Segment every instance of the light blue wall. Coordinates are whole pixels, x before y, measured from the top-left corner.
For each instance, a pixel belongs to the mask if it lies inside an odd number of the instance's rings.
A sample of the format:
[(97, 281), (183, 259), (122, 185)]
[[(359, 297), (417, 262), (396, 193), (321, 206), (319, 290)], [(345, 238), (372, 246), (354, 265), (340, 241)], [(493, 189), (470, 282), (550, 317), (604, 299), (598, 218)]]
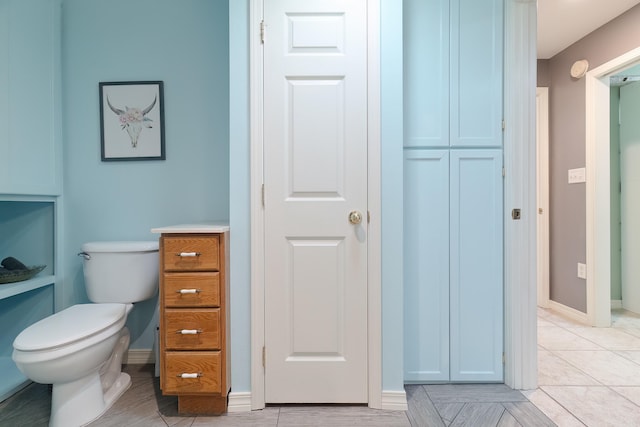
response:
[[(383, 304), (382, 323), (383, 391), (403, 391), (402, 346), (402, 169), (402, 3), (391, 0), (381, 0), (382, 120), (381, 124), (382, 140), (382, 246), (382, 292)], [(250, 192), (249, 109), (249, 47), (248, 42), (249, 0), (229, 0), (230, 24), (230, 100), (231, 141), (230, 158), (231, 184), (230, 215), (231, 228), (232, 332), (232, 387), (235, 392), (251, 391), (250, 339), (250, 239), (249, 196)]]
[(382, 247), (382, 327), (383, 391), (403, 391), (403, 386), (403, 209), (403, 29), (403, 17), (402, 2), (390, 0), (381, 0), (381, 149)]
[[(63, 76), (64, 196), (65, 204), (64, 227), (64, 305), (86, 301), (80, 258), (76, 256), (83, 242), (97, 240), (153, 240), (159, 237), (149, 232), (152, 227), (229, 217), (229, 129), (228, 2), (224, 0), (64, 0), (63, 6), (62, 71)], [(139, 80), (164, 80), (166, 161), (101, 162), (98, 83), (104, 81), (133, 81)], [(127, 322), (132, 333), (132, 348), (152, 348), (155, 326), (153, 318), (157, 303), (155, 299), (136, 305)]]
[(249, 0), (229, 0), (230, 84), (230, 221), (231, 231), (230, 235), (231, 293), (231, 364), (232, 388), (234, 392), (251, 392), (251, 347), (250, 242), (250, 144), (249, 87)]

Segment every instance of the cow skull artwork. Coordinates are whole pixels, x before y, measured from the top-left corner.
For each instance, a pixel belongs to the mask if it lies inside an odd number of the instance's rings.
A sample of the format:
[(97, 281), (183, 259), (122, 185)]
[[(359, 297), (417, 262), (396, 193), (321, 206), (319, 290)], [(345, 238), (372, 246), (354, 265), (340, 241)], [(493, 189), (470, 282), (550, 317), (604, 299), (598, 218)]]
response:
[(143, 128), (143, 127), (150, 128), (152, 120), (145, 116), (154, 108), (157, 100), (157, 96), (149, 106), (143, 109), (125, 106), (125, 110), (114, 107), (110, 102), (108, 95), (107, 97), (107, 103), (109, 107), (119, 118), (119, 122), (122, 128), (126, 130), (129, 135), (133, 149), (137, 147), (138, 139)]

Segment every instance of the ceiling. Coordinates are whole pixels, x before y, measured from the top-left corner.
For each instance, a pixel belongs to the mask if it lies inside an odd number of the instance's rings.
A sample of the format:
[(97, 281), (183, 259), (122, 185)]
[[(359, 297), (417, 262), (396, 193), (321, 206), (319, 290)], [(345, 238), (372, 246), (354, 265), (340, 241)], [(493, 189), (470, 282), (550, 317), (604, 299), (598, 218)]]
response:
[(593, 31), (634, 6), (640, 3), (640, 0), (538, 0), (537, 57), (541, 59), (547, 59), (552, 57)]

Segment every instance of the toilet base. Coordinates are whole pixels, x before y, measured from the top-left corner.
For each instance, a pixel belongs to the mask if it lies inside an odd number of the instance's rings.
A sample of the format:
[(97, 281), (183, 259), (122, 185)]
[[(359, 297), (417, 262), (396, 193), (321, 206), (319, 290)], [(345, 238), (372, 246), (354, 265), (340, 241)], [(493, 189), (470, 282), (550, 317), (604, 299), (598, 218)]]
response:
[(51, 416), (49, 423), (49, 427), (59, 427), (82, 426), (89, 424), (104, 414), (131, 385), (131, 377), (126, 373), (122, 373), (109, 389), (103, 392), (100, 375), (96, 373), (73, 382), (53, 385), (52, 393)]
[(124, 327), (118, 334), (117, 340), (109, 359), (91, 374), (78, 380), (66, 383), (54, 383), (52, 391), (51, 417), (49, 427), (73, 427), (87, 425), (102, 416), (122, 395), (131, 386), (131, 379), (128, 373), (121, 372), (122, 363), (124, 354), (128, 348), (130, 340), (130, 334), (128, 328)]

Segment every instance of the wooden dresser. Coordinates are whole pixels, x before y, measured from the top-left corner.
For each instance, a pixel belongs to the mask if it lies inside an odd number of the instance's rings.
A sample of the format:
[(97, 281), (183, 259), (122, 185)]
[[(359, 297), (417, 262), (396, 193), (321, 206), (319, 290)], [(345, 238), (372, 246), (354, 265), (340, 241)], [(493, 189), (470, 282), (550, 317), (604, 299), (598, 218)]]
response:
[(160, 233), (160, 331), (159, 335), (160, 365), (160, 385), (163, 395), (178, 395), (178, 410), (180, 414), (217, 414), (226, 412), (230, 382), (229, 333), (228, 226), (220, 224), (203, 224), (199, 225), (183, 225), (153, 229), (152, 232)]

